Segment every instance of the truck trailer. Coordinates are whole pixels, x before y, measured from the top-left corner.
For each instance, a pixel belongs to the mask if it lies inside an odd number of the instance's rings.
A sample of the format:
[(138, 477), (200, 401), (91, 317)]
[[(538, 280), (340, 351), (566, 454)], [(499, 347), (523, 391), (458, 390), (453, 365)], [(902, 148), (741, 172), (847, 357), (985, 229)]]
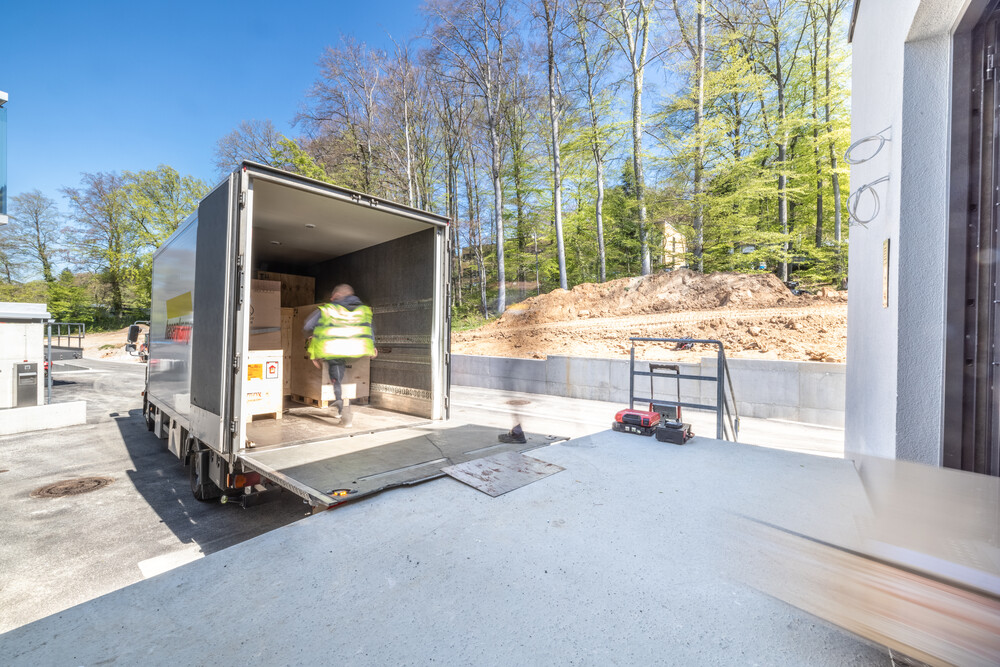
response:
[[(449, 347), (450, 343), (449, 222), (448, 218), (247, 161), (202, 200), (196, 210), (154, 254), (148, 366), (144, 405), (146, 424), (188, 468), (192, 493), (200, 500), (237, 500), (247, 506), (263, 491), (279, 487), (296, 494), (315, 508), (324, 508), (392, 486), (413, 483), (441, 475), (441, 468), (500, 450), (494, 429), (449, 423)], [(262, 317), (265, 292), (254, 290), (260, 277), (306, 278), (313, 291), (303, 296), (299, 287), (298, 301), (326, 302), (335, 284), (348, 283), (372, 310), (377, 357), (358, 361), (367, 369), (353, 398), (354, 424), (342, 427), (319, 391), (289, 396), (288, 379), (299, 380), (312, 369), (304, 346), (289, 317), (278, 329)], [(280, 391), (276, 404), (260, 410), (261, 395)], [(512, 448), (522, 451), (543, 443), (530, 441)], [(253, 341), (277, 339), (263, 349)], [(290, 351), (287, 336), (297, 340)]]

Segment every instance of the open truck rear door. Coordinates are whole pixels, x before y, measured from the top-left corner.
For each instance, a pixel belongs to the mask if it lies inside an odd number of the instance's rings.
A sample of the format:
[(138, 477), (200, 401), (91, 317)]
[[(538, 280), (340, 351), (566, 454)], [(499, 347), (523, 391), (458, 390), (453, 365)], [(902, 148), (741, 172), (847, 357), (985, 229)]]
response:
[[(197, 234), (197, 250), (194, 269), (196, 277), (191, 304), (195, 326), (192, 331), (190, 391), (190, 434), (219, 453), (227, 453), (231, 447), (230, 426), (232, 407), (230, 398), (234, 364), (234, 319), (241, 301), (237, 219), (236, 203), (238, 199), (239, 177), (233, 173), (200, 203), (198, 209)], [(211, 345), (198, 345), (197, 338), (219, 342)]]

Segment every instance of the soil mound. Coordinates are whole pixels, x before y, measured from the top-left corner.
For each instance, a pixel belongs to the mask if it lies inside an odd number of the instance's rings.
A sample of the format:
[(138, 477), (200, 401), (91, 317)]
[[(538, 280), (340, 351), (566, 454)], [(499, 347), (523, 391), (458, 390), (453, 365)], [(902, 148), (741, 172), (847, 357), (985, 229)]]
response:
[[(814, 302), (815, 298), (808, 295), (796, 296), (772, 273), (753, 274), (725, 273), (701, 274), (688, 269), (639, 277), (618, 279), (602, 283), (589, 283), (577, 285), (571, 290), (558, 289), (550, 293), (533, 297), (510, 307), (494, 325), (500, 327), (517, 326), (583, 319), (730, 308), (748, 309), (806, 305)], [(839, 301), (840, 294), (830, 289), (834, 296), (818, 297)]]

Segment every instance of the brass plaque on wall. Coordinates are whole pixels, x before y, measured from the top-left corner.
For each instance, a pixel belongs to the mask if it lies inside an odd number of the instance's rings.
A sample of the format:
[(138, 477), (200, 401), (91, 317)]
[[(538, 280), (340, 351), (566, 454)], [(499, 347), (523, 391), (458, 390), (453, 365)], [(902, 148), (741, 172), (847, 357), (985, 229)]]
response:
[(883, 241), (882, 252), (882, 304), (883, 308), (888, 308), (889, 288), (889, 238)]

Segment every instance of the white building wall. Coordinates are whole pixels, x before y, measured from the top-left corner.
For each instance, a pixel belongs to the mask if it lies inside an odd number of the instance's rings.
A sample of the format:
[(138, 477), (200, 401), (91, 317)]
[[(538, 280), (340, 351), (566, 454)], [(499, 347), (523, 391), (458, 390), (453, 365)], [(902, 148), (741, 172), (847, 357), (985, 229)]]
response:
[[(878, 155), (863, 163), (851, 167), (851, 191), (887, 175), (890, 181), (874, 186), (882, 207), (876, 218), (865, 227), (855, 226), (850, 230), (849, 251), (849, 280), (846, 402), (845, 453), (895, 457), (895, 422), (897, 391), (898, 270), (899, 195), (901, 155), (899, 137), (902, 120), (903, 47), (908, 28), (916, 11), (919, 0), (879, 2), (861, 0), (852, 43), (852, 143), (883, 131), (890, 139)], [(882, 250), (885, 239), (890, 240), (889, 307), (883, 309), (883, 279)], [(863, 219), (871, 216), (870, 196), (862, 199), (858, 212)], [(859, 147), (852, 157), (858, 159), (871, 154), (877, 143)]]
[[(845, 444), (846, 454), (866, 454), (939, 464), (941, 460), (946, 278), (946, 235), (948, 230), (952, 31), (969, 5), (953, 0), (857, 0), (860, 4), (853, 37), (852, 138), (853, 142), (888, 128), (891, 140), (875, 158), (851, 168), (851, 191), (887, 175), (890, 180), (875, 187), (883, 207), (867, 228), (855, 226), (850, 235), (846, 421)], [(888, 307), (883, 307), (883, 242), (890, 240)], [(865, 197), (858, 212), (864, 217), (871, 213)], [(855, 159), (872, 153), (859, 147)]]

